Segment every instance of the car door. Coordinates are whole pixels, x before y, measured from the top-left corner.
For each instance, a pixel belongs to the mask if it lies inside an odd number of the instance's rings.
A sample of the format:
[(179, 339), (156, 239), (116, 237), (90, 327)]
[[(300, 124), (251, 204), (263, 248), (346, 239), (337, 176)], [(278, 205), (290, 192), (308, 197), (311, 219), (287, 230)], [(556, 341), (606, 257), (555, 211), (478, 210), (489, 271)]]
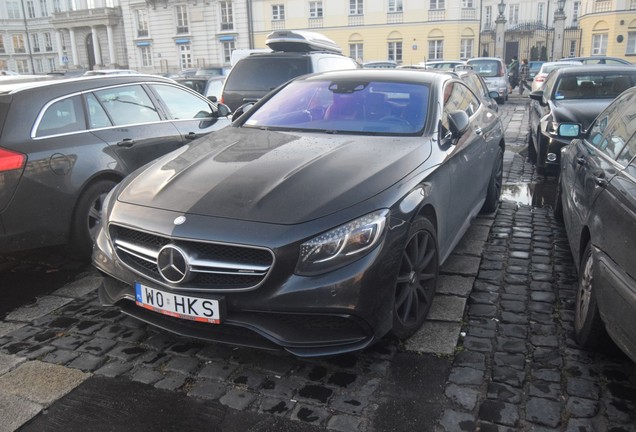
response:
[(231, 123), (230, 119), (226, 117), (220, 117), (217, 107), (207, 99), (195, 93), (179, 87), (160, 83), (153, 83), (148, 85), (154, 95), (162, 106), (168, 116), (183, 138), (184, 143), (188, 142), (224, 127)]
[(495, 146), (487, 143), (495, 137), (496, 122), (494, 113), (482, 106), (479, 100), (463, 83), (455, 81), (446, 82), (444, 93), (448, 95), (445, 99), (443, 107), (442, 122), (443, 131), (449, 129), (448, 117), (452, 112), (460, 110), (466, 112), (470, 118), (470, 125), (465, 134), (458, 139), (453, 140), (451, 145), (447, 149), (449, 173), (451, 184), (452, 192), (449, 198), (450, 206), (448, 226), (450, 237), (455, 232), (460, 232), (462, 225), (466, 223), (465, 214), (476, 215), (484, 198), (493, 163)]
[(88, 111), (90, 128), (92, 133), (108, 143), (124, 164), (128, 173), (145, 164), (183, 145), (183, 140), (180, 133), (170, 121), (163, 117), (161, 112), (155, 105), (141, 84), (134, 84), (100, 89), (84, 94)]

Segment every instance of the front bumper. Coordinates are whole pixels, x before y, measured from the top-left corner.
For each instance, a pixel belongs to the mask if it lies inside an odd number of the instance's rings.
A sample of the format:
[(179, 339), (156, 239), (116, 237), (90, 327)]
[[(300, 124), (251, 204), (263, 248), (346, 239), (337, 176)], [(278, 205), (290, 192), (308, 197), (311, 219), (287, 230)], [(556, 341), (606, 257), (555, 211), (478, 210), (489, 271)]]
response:
[[(252, 289), (239, 291), (225, 290), (208, 291), (199, 289), (192, 291), (153, 280), (133, 270), (117, 256), (104, 230), (98, 236), (93, 255), (93, 264), (105, 275), (98, 292), (102, 305), (119, 307), (123, 312), (157, 327), (182, 335), (217, 342), (268, 349), (284, 349), (299, 357), (320, 356), (338, 354), (363, 349), (383, 337), (391, 329), (393, 316), (393, 294), (399, 261), (408, 223), (398, 228), (388, 231), (383, 241), (369, 253), (351, 264), (330, 272), (312, 276), (300, 276), (293, 273), (297, 253), (290, 253), (294, 246), (274, 247), (266, 241), (262, 242), (276, 253), (276, 260), (270, 273), (261, 284)], [(224, 299), (226, 313), (219, 324), (207, 324), (168, 316), (142, 308), (135, 303), (135, 282), (167, 292), (203, 298)], [(246, 222), (242, 232), (263, 232)], [(269, 226), (270, 237), (276, 238), (276, 227)], [(145, 214), (149, 220), (153, 220), (152, 210)]]

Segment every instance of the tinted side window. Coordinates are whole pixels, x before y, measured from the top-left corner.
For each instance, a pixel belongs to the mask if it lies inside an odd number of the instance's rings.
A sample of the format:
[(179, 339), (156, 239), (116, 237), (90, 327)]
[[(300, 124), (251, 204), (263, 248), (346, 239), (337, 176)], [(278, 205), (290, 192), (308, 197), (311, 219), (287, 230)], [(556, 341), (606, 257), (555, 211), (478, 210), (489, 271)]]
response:
[(94, 94), (97, 98), (100, 104), (105, 110), (116, 126), (120, 126), (160, 121), (160, 117), (156, 108), (140, 84), (130, 86), (118, 87), (95, 91)]
[(633, 156), (636, 149), (626, 145), (636, 130), (636, 108), (634, 104), (636, 98), (636, 94), (633, 93), (618, 99), (603, 112), (599, 116), (593, 125), (588, 135), (588, 142), (597, 149), (626, 166)]
[(89, 122), (89, 127), (92, 129), (107, 127), (113, 126), (104, 108), (93, 94), (87, 94), (87, 102)]
[(225, 86), (225, 91), (269, 91), (273, 89), (295, 77), (309, 73), (309, 60), (307, 56), (293, 58), (258, 56), (245, 58), (239, 61), (234, 67), (228, 77)]
[(167, 108), (172, 119), (182, 119), (209, 118), (214, 116), (212, 108), (208, 102), (186, 91), (173, 86), (158, 84), (150, 85), (156, 92), (162, 100)]
[(81, 98), (79, 95), (57, 101), (50, 105), (43, 114), (38, 125), (35, 136), (39, 137), (60, 134), (80, 131), (85, 130), (86, 126)]

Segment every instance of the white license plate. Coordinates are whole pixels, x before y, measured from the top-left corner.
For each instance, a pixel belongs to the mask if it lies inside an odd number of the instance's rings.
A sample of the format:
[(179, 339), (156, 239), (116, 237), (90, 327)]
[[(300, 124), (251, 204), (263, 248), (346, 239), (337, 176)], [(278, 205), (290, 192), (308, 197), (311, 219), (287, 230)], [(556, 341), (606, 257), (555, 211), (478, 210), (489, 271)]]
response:
[(220, 301), (216, 299), (208, 299), (186, 296), (159, 290), (145, 286), (139, 283), (135, 283), (136, 299), (136, 304), (147, 309), (167, 315), (178, 318), (216, 324), (220, 324), (221, 320), (221, 312)]

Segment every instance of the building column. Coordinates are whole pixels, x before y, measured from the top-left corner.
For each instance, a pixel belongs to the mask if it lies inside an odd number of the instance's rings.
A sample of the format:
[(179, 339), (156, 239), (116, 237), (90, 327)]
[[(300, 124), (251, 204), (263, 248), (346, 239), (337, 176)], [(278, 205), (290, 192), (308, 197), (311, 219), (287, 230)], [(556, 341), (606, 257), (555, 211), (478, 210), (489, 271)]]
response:
[(554, 61), (560, 60), (563, 56), (564, 35), (565, 25), (565, 21), (566, 17), (562, 9), (555, 11), (554, 20), (554, 38), (553, 43), (551, 60)]
[(495, 49), (494, 56), (504, 60), (505, 27), (506, 19), (501, 13), (495, 21), (496, 25), (495, 44)]
[(71, 45), (72, 57), (72, 61), (74, 66), (79, 67), (80, 65), (78, 52), (76, 42), (74, 29), (73, 28), (69, 28), (70, 41)]
[(64, 50), (64, 45), (61, 30), (56, 30), (55, 33), (55, 38), (57, 46), (58, 54), (58, 61), (61, 66), (66, 66), (66, 65), (63, 61), (63, 59), (65, 55)]
[(94, 26), (92, 26), (91, 29), (92, 38), (93, 42), (93, 48), (95, 61), (96, 65), (100, 65), (100, 67), (103, 63), (101, 55), (101, 52), (97, 32), (97, 28)]
[(107, 38), (109, 57), (109, 62), (112, 68), (116, 66), (115, 50), (113, 34), (113, 30), (111, 25), (107, 25), (106, 30), (107, 28)]

